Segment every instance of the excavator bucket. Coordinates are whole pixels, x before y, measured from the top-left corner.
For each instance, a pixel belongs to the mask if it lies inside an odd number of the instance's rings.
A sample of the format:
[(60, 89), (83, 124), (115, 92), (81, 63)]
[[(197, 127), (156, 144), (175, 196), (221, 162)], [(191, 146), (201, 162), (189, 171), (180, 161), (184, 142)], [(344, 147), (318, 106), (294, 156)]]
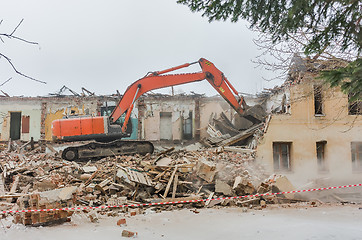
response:
[(242, 116), (250, 121), (255, 124), (262, 122), (266, 116), (266, 112), (265, 111), (261, 105), (256, 105), (252, 106), (247, 106)]

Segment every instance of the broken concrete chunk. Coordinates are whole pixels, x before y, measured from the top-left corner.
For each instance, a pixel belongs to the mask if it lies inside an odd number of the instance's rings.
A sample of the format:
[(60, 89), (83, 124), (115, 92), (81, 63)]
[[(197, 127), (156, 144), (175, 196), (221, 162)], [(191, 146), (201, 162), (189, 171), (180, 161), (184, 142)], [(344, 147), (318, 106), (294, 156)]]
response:
[(233, 188), (237, 195), (249, 195), (254, 193), (255, 191), (255, 189), (252, 183), (245, 178), (240, 176), (237, 176), (234, 181)]
[(238, 188), (238, 185), (242, 182), (243, 178), (241, 176), (237, 176), (234, 181), (233, 188), (234, 190), (237, 186)]
[(99, 220), (97, 214), (97, 213), (93, 211), (94, 212), (92, 212), (88, 214), (89, 220), (93, 223), (99, 222), (97, 221)]
[(185, 147), (184, 150), (189, 151), (197, 151), (202, 149), (203, 147), (204, 146), (200, 143), (199, 142), (192, 144)]
[(214, 177), (216, 173), (216, 165), (213, 163), (205, 159), (201, 159), (197, 162), (196, 169), (196, 174), (201, 178), (210, 183), (214, 180)]
[(68, 187), (57, 189), (52, 190), (43, 192), (40, 192), (39, 194), (41, 198), (46, 198), (49, 200), (47, 201), (53, 202), (61, 200), (67, 200), (72, 199), (74, 193), (76, 192), (77, 188), (78, 187), (73, 186), (72, 187)]
[(221, 193), (226, 196), (231, 196), (232, 194), (232, 188), (226, 183), (220, 180), (216, 180), (215, 183), (215, 192), (220, 193)]
[[(294, 191), (295, 189), (293, 185), (291, 183), (286, 176), (282, 176), (280, 175), (275, 178), (275, 182), (273, 185), (278, 188), (280, 192), (285, 192)], [(295, 194), (293, 193), (287, 193), (283, 194), (286, 198), (293, 199)]]
[(157, 161), (156, 166), (169, 166), (171, 165), (173, 160), (171, 158), (165, 157)]
[(52, 190), (56, 188), (58, 186), (52, 182), (48, 180), (45, 180), (40, 182), (35, 182), (33, 187), (35, 191), (36, 190), (37, 190), (41, 192), (43, 191)]
[(80, 180), (85, 181), (86, 181), (93, 175), (89, 174), (84, 174), (80, 175), (79, 179), (80, 177)]
[(85, 166), (81, 169), (86, 173), (92, 173), (96, 171), (97, 169), (97, 167), (95, 166)]

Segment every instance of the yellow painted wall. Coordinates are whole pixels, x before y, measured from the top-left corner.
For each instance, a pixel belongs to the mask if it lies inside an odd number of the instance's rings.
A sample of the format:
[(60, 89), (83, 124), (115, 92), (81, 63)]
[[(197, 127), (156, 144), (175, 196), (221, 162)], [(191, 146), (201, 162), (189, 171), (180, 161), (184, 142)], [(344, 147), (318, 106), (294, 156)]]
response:
[[(339, 88), (328, 88), (328, 86), (323, 86), (323, 106), (324, 116), (314, 116), (314, 105), (313, 84), (321, 84), (315, 80), (314, 75), (311, 75), (301, 83), (290, 87), (287, 91), (290, 90), (291, 114), (273, 114), (266, 133), (257, 148), (257, 161), (265, 165), (270, 172), (274, 172), (273, 165), (273, 142), (292, 142), (291, 153), (291, 171), (283, 172), (291, 181), (297, 185), (302, 185), (317, 178), (329, 178), (332, 183), (345, 183), (349, 184), (362, 181), (362, 173), (357, 173), (352, 171), (351, 146), (351, 141), (362, 141), (362, 115), (348, 115), (348, 100), (346, 95), (341, 92)], [(324, 173), (318, 172), (316, 152), (316, 141), (327, 141), (325, 155), (329, 171)]]
[(49, 140), (48, 141), (52, 140), (51, 124), (53, 120), (61, 119), (63, 116), (65, 111), (63, 110), (65, 109), (59, 109), (61, 110), (57, 110), (53, 114), (51, 110), (47, 115), (44, 122), (45, 126), (45, 140)]

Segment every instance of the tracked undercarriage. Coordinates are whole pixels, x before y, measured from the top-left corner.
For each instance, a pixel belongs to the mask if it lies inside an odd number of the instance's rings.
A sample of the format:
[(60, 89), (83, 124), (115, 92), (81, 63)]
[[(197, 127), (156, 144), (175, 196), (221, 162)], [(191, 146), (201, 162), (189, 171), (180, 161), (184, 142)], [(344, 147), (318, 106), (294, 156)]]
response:
[(62, 158), (66, 160), (72, 161), (92, 159), (97, 159), (109, 156), (126, 155), (130, 155), (137, 154), (144, 155), (148, 153), (153, 153), (154, 147), (152, 143), (148, 141), (143, 141), (121, 140), (116, 140), (108, 143), (92, 142), (81, 145), (68, 147), (64, 149), (62, 154)]

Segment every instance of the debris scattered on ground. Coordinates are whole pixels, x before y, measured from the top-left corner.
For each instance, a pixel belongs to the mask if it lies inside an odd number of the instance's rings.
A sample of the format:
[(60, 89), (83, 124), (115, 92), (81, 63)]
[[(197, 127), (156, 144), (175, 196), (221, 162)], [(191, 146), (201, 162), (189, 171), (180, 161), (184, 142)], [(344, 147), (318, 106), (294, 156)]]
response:
[[(184, 149), (176, 150), (172, 148), (144, 156), (117, 156), (83, 162), (72, 162), (61, 159), (61, 153), (56, 150), (45, 154), (45, 146), (38, 142), (33, 147), (25, 148), (23, 144), (10, 142), (12, 147), (3, 147), (0, 153), (0, 211), (17, 210), (54, 209), (83, 206), (95, 207), (104, 205), (113, 206), (174, 201), (181, 201), (207, 199), (207, 201), (173, 205), (158, 205), (151, 208), (156, 211), (169, 210), (186, 207), (192, 208), (222, 206), (237, 206), (244, 207), (257, 206), (263, 208), (268, 204), (304, 201), (295, 198), (294, 194), (277, 195), (258, 197), (247, 197), (239, 199), (215, 200), (218, 198), (249, 195), (261, 193), (296, 190), (285, 176), (279, 175), (270, 175), (254, 161), (255, 150), (237, 147), (233, 147), (201, 149), (190, 151)], [(74, 211), (59, 210), (55, 211), (29, 212), (13, 214), (15, 223), (33, 226), (56, 224), (67, 221)], [(101, 209), (102, 213), (108, 212), (108, 216), (113, 216), (114, 211), (121, 211), (131, 216), (143, 213), (143, 208), (132, 209), (128, 207), (124, 209), (110, 208)], [(83, 210), (90, 222), (97, 222), (99, 217), (98, 211), (92, 210)], [(120, 219), (116, 225), (126, 225), (126, 219)], [(11, 214), (7, 212), (2, 218)]]
[(133, 237), (138, 235), (138, 233), (136, 232), (132, 232), (127, 230), (123, 230), (122, 233), (122, 237)]

